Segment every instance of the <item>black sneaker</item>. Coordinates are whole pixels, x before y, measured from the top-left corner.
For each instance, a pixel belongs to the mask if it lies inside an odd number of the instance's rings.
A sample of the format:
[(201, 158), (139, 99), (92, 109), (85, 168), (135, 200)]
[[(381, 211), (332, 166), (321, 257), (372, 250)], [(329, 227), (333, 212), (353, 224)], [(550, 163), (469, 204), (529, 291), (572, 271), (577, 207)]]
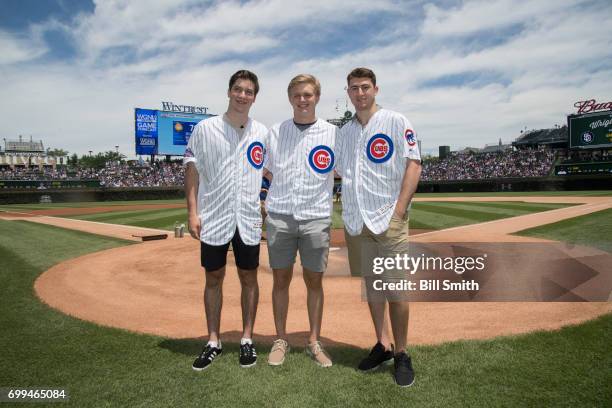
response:
[(377, 342), (370, 352), (368, 356), (359, 363), (358, 369), (361, 371), (367, 372), (375, 370), (383, 364), (390, 364), (393, 360), (393, 345), (391, 345), (391, 350), (385, 350), (385, 347), (379, 342)]
[(201, 371), (209, 367), (209, 366), (218, 355), (222, 354), (222, 348), (211, 347), (208, 343), (204, 348), (200, 355), (196, 359), (193, 364), (192, 368), (197, 371)]
[(394, 376), (396, 384), (402, 387), (409, 387), (414, 383), (415, 377), (411, 362), (411, 358), (407, 356), (405, 352), (402, 352), (394, 357), (394, 367), (395, 369)]
[(240, 346), (240, 351), (239, 362), (241, 367), (246, 368), (256, 365), (257, 356), (255, 348), (253, 344), (248, 343)]

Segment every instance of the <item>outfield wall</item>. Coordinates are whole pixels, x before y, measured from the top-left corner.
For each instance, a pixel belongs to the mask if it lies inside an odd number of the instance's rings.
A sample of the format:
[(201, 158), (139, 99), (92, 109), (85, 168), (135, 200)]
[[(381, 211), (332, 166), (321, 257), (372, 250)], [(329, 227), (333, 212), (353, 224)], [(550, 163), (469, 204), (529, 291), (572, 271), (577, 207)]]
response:
[[(475, 192), (530, 191), (565, 191), (588, 190), (612, 190), (612, 175), (599, 176), (538, 177), (530, 178), (512, 178), (481, 180), (449, 181), (420, 181), (418, 189), (419, 193)], [(184, 189), (177, 187), (154, 187), (148, 188), (136, 187), (134, 188), (83, 188), (31, 190), (25, 189), (0, 189), (0, 204), (12, 204), (35, 203), (40, 202), (42, 196), (49, 196), (52, 202), (85, 202), (108, 201), (141, 200), (170, 199), (184, 199)]]
[(559, 177), (560, 176), (546, 177), (516, 178), (504, 178), (480, 180), (444, 181), (420, 181), (417, 192), (422, 193), (475, 192), (531, 191), (566, 191), (589, 190), (607, 190), (612, 189), (612, 175), (586, 176), (577, 176)]
[(42, 196), (48, 196), (52, 202), (88, 202), (140, 200), (184, 199), (184, 192), (182, 188), (172, 187), (160, 187), (148, 188), (138, 187), (136, 188), (112, 188), (64, 189), (30, 190), (8, 190), (4, 191), (0, 190), (0, 204), (14, 204), (39, 203)]

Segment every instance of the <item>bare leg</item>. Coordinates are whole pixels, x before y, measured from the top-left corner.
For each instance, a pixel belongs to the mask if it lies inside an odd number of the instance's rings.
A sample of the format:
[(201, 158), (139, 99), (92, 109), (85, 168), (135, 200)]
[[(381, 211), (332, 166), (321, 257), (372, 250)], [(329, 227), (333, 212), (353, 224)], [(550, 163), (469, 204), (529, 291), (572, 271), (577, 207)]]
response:
[(241, 285), (241, 302), (243, 325), (243, 338), (252, 338), (253, 330), (257, 311), (259, 294), (257, 275), (257, 269), (250, 270), (246, 270), (238, 268), (238, 274)]
[(204, 295), (205, 311), (209, 336), (209, 341), (219, 342), (220, 320), (223, 298), (222, 287), (225, 274), (225, 266), (217, 270), (204, 273), (206, 277)]
[(292, 279), (293, 271), (293, 266), (288, 268), (278, 269), (273, 269), (273, 289), (272, 293), (273, 311), (274, 319), (277, 335), (280, 338), (287, 340), (286, 329), (286, 325), (288, 312), (289, 294), (289, 287)]
[(409, 316), (409, 302), (405, 301), (398, 302), (389, 302), (389, 312), (394, 339), (396, 347), (396, 352), (404, 352), (407, 345), (407, 339)]
[(386, 317), (386, 302), (382, 301), (376, 301), (372, 302), (368, 302), (370, 312), (374, 326), (377, 341), (381, 343), (387, 350), (391, 350), (391, 344), (388, 327), (388, 323)]
[(319, 340), (322, 321), (322, 317), (324, 301), (324, 296), (322, 282), (323, 273), (317, 272), (313, 272), (304, 268), (303, 271), (303, 276), (307, 291), (307, 304), (310, 327), (310, 331), (309, 342), (312, 343)]

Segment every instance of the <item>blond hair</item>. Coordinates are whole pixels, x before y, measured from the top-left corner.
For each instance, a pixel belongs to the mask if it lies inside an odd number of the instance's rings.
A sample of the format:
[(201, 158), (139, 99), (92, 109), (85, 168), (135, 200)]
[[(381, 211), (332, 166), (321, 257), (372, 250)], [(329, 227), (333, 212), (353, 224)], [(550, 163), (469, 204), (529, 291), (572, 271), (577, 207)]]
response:
[(291, 90), (295, 87), (301, 84), (309, 84), (314, 87), (315, 95), (320, 97), (321, 91), (321, 87), (320, 83), (317, 78), (312, 75), (308, 74), (299, 74), (292, 79), (289, 84), (287, 90), (289, 96), (291, 96)]

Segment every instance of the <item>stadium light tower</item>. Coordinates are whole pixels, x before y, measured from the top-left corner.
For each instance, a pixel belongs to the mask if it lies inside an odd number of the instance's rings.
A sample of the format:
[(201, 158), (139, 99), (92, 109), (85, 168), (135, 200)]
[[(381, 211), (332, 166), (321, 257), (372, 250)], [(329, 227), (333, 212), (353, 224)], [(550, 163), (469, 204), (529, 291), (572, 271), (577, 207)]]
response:
[(119, 145), (115, 145), (116, 153), (118, 153)]

